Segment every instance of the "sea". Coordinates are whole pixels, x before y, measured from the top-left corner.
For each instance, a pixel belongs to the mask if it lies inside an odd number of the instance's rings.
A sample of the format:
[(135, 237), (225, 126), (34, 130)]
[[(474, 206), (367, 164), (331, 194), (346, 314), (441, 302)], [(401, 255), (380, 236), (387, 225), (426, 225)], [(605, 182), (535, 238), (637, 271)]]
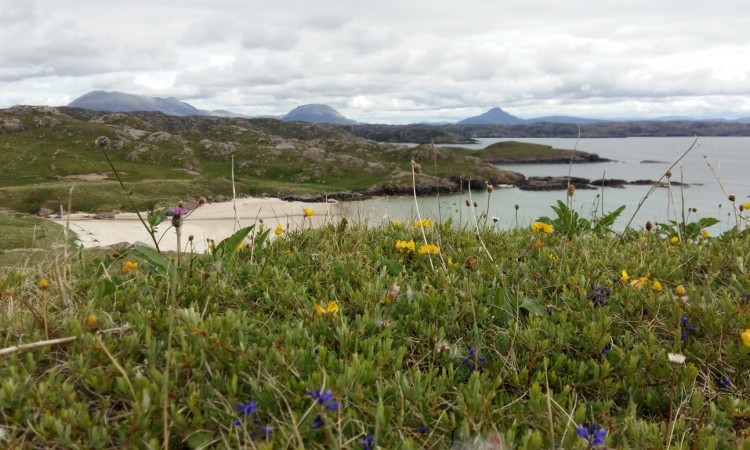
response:
[[(597, 154), (611, 162), (576, 164), (519, 164), (499, 165), (500, 169), (518, 172), (528, 176), (571, 176), (591, 179), (658, 180), (671, 168), (672, 180), (684, 183), (686, 187), (675, 186), (652, 189), (651, 185), (627, 185), (621, 188), (608, 187), (590, 190), (577, 189), (570, 201), (573, 208), (583, 217), (591, 219), (626, 205), (614, 226), (615, 231), (628, 227), (637, 229), (643, 228), (647, 222), (666, 222), (671, 220), (692, 222), (704, 217), (715, 217), (721, 221), (708, 230), (714, 235), (737, 225), (738, 204), (750, 202), (750, 137), (632, 137), (627, 138), (572, 139), (566, 138), (480, 138), (476, 144), (461, 145), (466, 148), (481, 149), (493, 143), (504, 141), (517, 141), (547, 145), (560, 149), (574, 149)], [(474, 226), (474, 221), (501, 229), (528, 226), (542, 216), (555, 217), (551, 207), (559, 201), (568, 202), (566, 191), (525, 191), (512, 187), (496, 186), (491, 194), (483, 190), (448, 196), (418, 197), (416, 202), (412, 196), (384, 197), (346, 203), (344, 214), (372, 225), (394, 220), (407, 221), (419, 216), (444, 221), (451, 217), (454, 224)], [(734, 207), (729, 200), (730, 193), (736, 198)], [(743, 211), (745, 218), (750, 211)]]

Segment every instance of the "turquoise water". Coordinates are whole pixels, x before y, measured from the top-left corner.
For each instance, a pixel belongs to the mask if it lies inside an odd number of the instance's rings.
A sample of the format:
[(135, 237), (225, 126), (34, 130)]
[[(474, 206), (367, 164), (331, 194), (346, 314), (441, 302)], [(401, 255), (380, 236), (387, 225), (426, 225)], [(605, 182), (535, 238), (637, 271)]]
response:
[[(672, 169), (672, 180), (682, 180), (691, 186), (682, 189), (674, 186), (671, 190), (658, 187), (644, 202), (636, 215), (636, 208), (652, 187), (631, 185), (621, 188), (607, 188), (592, 190), (577, 190), (573, 198), (573, 208), (585, 217), (593, 217), (594, 212), (608, 212), (622, 205), (627, 205), (615, 226), (621, 230), (633, 216), (633, 227), (642, 227), (646, 221), (661, 222), (682, 216), (682, 210), (697, 209), (697, 213), (689, 213), (688, 222), (707, 216), (719, 218), (722, 222), (712, 228), (711, 232), (721, 232), (735, 224), (735, 217), (724, 189), (735, 196), (738, 203), (750, 202), (750, 137), (699, 137), (698, 142), (681, 162)], [(481, 139), (479, 144), (466, 147), (481, 148), (494, 142), (512, 140), (550, 145), (556, 148), (581, 150), (598, 154), (614, 161), (604, 163), (569, 165), (549, 164), (515, 165), (502, 165), (501, 169), (516, 171), (528, 176), (565, 176), (570, 175), (592, 179), (615, 178), (631, 181), (639, 179), (659, 179), (680, 156), (688, 150), (696, 138), (670, 137), (666, 138), (613, 138), (580, 140), (556, 138)], [(493, 217), (499, 218), (495, 226), (506, 229), (517, 226), (527, 226), (541, 216), (554, 214), (550, 207), (558, 200), (566, 202), (566, 193), (562, 191), (533, 192), (510, 188), (496, 188), (493, 193), (475, 192), (470, 194), (436, 197), (420, 197), (417, 202), (422, 216), (437, 220), (451, 217), (456, 223), (473, 225), (472, 212), (478, 216), (486, 212), (489, 224), (493, 224)], [(345, 207), (353, 218), (375, 224), (387, 219), (408, 220), (417, 215), (413, 197), (388, 197), (348, 203)], [(466, 207), (465, 200), (478, 204), (476, 208)], [(708, 165), (707, 158), (716, 173)], [(659, 162), (645, 163), (646, 160)]]

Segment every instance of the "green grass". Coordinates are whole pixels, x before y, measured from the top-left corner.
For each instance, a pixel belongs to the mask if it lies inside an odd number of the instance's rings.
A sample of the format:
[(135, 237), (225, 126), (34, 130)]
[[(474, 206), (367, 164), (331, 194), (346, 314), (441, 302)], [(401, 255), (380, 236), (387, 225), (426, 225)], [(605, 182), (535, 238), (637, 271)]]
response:
[[(56, 346), (45, 345), (0, 356), (0, 426), (6, 433), (0, 441), (8, 447), (83, 448), (162, 448), (165, 422), (171, 448), (362, 448), (358, 441), (371, 434), (383, 448), (461, 448), (476, 439), (504, 442), (507, 448), (587, 448), (587, 441), (576, 435), (576, 426), (592, 424), (605, 429), (607, 448), (657, 449), (668, 448), (730, 449), (750, 445), (750, 347), (743, 345), (740, 333), (750, 327), (749, 233), (729, 232), (718, 238), (687, 237), (676, 244), (654, 232), (629, 232), (623, 237), (589, 228), (561, 228), (548, 235), (523, 228), (506, 232), (481, 229), (484, 252), (474, 231), (442, 223), (426, 230), (427, 241), (438, 244), (442, 257), (397, 251), (395, 241), (413, 239), (419, 249), (423, 234), (411, 225), (362, 228), (336, 223), (283, 235), (270, 242), (257, 235), (246, 249), (226, 254), (184, 254), (179, 268), (171, 258), (146, 251), (125, 255), (81, 253), (62, 260), (60, 250), (52, 250), (44, 263), (4, 270), (0, 276), (0, 347), (70, 336), (78, 339)], [(309, 390), (330, 389), (338, 408), (330, 409), (311, 398)], [(254, 400), (258, 410), (246, 418), (238, 408)], [(685, 355), (685, 364), (668, 363), (668, 353)], [(316, 304), (326, 309), (334, 301), (339, 312), (317, 314)], [(126, 261), (137, 261), (140, 267), (123, 274)], [(126, 330), (96, 334), (92, 331), (126, 326)], [(687, 290), (682, 299), (673, 294), (678, 285)], [(620, 281), (624, 269), (633, 280)]]

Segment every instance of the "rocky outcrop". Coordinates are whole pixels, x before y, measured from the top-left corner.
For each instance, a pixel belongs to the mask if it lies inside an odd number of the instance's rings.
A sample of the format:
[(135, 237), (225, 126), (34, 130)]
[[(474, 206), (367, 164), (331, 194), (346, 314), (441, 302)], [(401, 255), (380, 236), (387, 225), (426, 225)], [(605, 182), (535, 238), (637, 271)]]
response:
[[(628, 181), (620, 179), (598, 179), (590, 180), (585, 178), (575, 177), (567, 178), (569, 177), (533, 176), (517, 184), (517, 187), (522, 190), (537, 191), (566, 190), (568, 186), (568, 182), (577, 189), (595, 189), (603, 187), (610, 187), (621, 188), (627, 185), (656, 185), (659, 187), (667, 187), (668, 183), (659, 182), (652, 180), (642, 180)], [(681, 185), (678, 181), (670, 183), (677, 186)], [(685, 188), (689, 184), (682, 184)]]
[(5, 118), (0, 121), (0, 133), (5, 133), (20, 132), (25, 129), (23, 123), (19, 119), (15, 118)]

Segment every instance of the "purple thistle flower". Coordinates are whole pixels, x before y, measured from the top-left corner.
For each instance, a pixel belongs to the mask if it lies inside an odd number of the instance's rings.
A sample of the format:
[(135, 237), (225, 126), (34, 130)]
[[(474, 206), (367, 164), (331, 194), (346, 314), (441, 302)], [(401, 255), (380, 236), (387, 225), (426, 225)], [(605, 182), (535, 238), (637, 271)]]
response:
[(316, 415), (313, 420), (312, 427), (312, 429), (317, 429), (322, 428), (325, 424), (325, 420), (323, 416), (321, 415)]
[(174, 207), (171, 210), (173, 216), (181, 216), (187, 214), (188, 210), (178, 206)]

